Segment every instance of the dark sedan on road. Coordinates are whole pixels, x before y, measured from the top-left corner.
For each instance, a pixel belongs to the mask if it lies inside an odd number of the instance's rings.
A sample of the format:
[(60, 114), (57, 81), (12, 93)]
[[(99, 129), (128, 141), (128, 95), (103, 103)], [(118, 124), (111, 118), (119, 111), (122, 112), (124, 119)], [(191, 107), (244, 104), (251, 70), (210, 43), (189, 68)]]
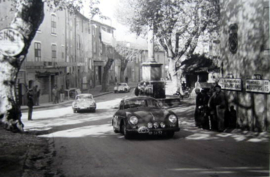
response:
[(95, 112), (96, 110), (96, 103), (94, 99), (92, 94), (79, 94), (79, 96), (78, 94), (72, 104), (72, 108), (74, 113), (78, 112), (79, 111), (91, 111)]
[(159, 101), (151, 97), (140, 96), (138, 97), (126, 98), (121, 100), (118, 111), (114, 115), (112, 119), (112, 125), (115, 133), (122, 133), (126, 139), (130, 139), (132, 135), (137, 134), (162, 135), (166, 135), (169, 138), (173, 137), (176, 131), (180, 131), (179, 120), (177, 116), (173, 111), (167, 110), (162, 108)]

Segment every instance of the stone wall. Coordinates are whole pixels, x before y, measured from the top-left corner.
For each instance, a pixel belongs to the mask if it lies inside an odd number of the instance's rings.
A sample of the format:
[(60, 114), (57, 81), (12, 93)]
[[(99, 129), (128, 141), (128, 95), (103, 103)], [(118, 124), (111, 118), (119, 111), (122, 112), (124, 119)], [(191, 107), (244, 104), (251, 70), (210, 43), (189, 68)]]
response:
[(249, 79), (254, 79), (254, 75), (260, 75), (262, 80), (270, 80), (269, 32), (269, 1), (265, 0), (221, 0), (221, 18), (220, 25), (221, 25), (220, 32), (221, 37), (220, 50), (221, 58), (223, 65), (222, 69), (223, 71), (223, 77), (227, 77), (229, 75), (234, 78), (241, 78), (243, 86), (242, 91), (225, 91), (228, 97), (228, 103), (235, 106), (237, 113), (237, 120), (238, 124), (241, 128), (256, 131), (265, 131), (269, 127), (270, 119), (270, 93), (266, 94), (253, 92), (247, 92), (245, 88), (246, 80)]

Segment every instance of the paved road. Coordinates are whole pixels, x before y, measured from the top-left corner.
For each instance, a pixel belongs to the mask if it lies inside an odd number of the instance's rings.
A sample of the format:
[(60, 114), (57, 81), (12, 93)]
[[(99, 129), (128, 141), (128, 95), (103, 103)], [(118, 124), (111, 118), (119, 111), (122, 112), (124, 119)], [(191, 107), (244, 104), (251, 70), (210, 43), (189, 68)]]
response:
[[(269, 176), (269, 145), (267, 136), (264, 133), (257, 137), (239, 134), (220, 133), (198, 129), (194, 127), (193, 114), (194, 106), (189, 104), (184, 104), (179, 108), (174, 109), (181, 118), (182, 124), (182, 130), (174, 135), (174, 139), (166, 139), (158, 137), (143, 137), (139, 136), (131, 140), (124, 139), (122, 135), (113, 133), (110, 121), (113, 114), (116, 110), (111, 108), (119, 102), (120, 98), (129, 94), (111, 94), (97, 98), (98, 108), (96, 113), (88, 113), (74, 114), (69, 106), (52, 110), (42, 110), (35, 112), (35, 120), (27, 123), (26, 128), (40, 130), (40, 136), (53, 138), (55, 143), (56, 154), (53, 165), (55, 172), (66, 177), (198, 177), (248, 177), (264, 177)], [(25, 113), (22, 117), (26, 118)]]

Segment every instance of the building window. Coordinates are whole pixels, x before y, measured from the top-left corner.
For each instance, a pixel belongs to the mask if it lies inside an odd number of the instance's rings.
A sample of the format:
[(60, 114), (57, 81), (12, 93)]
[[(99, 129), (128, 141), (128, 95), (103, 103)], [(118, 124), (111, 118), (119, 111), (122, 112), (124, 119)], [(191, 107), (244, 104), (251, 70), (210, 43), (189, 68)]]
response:
[(88, 23), (88, 34), (91, 34), (91, 26), (90, 25), (92, 24)]
[(51, 32), (52, 34), (56, 34), (56, 15), (52, 14), (51, 17)]
[(77, 35), (77, 50), (80, 50), (80, 42), (81, 44), (80, 40), (81, 42), (80, 38), (80, 37), (81, 36)]
[(96, 53), (96, 49), (97, 45), (96, 47), (96, 41), (93, 41), (93, 52)]
[(82, 31), (83, 34), (83, 30), (84, 24), (82, 23), (84, 23), (82, 19), (81, 23), (81, 27)]
[(93, 29), (92, 33), (93, 31), (92, 35), (95, 36), (96, 34), (96, 25), (93, 25)]
[(35, 42), (34, 45), (34, 53), (35, 61), (41, 61), (41, 44), (39, 42)]
[(63, 61), (65, 58), (65, 46), (62, 46), (62, 54), (61, 54)]
[(103, 51), (103, 46), (101, 42), (100, 44), (100, 55), (102, 55)]
[(51, 47), (52, 51), (51, 49), (52, 53), (52, 60), (55, 61), (57, 57), (57, 47), (54, 43)]

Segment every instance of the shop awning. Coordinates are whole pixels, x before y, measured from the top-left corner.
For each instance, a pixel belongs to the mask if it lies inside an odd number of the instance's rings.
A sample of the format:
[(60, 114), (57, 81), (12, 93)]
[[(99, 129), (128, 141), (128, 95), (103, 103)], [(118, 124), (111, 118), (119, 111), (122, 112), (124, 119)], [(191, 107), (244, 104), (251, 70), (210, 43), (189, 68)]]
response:
[(45, 72), (36, 71), (36, 77), (48, 77), (52, 75), (58, 75), (59, 73), (60, 72), (55, 72), (43, 71)]

